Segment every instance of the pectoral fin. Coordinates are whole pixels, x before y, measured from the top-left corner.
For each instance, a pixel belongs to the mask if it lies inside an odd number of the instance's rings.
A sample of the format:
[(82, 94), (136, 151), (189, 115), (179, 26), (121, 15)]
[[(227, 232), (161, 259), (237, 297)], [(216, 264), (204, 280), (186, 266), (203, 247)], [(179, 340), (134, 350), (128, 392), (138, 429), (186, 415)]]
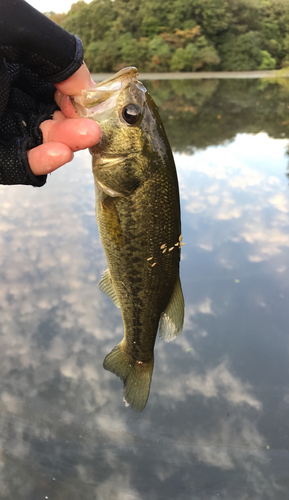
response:
[(120, 306), (110, 275), (108, 268), (104, 273), (99, 283), (98, 284), (98, 288), (109, 297), (118, 308), (120, 308)]
[(108, 238), (118, 249), (122, 247), (123, 243), (123, 237), (121, 225), (120, 220), (115, 202), (115, 198), (109, 197), (111, 196), (107, 196), (103, 199), (101, 199), (96, 209), (101, 214), (102, 220), (105, 225), (105, 231)]
[(181, 333), (183, 327), (184, 315), (184, 300), (180, 280), (178, 276), (174, 289), (172, 296), (168, 305), (166, 309), (162, 314), (160, 318), (159, 327), (159, 336), (166, 341), (171, 341)]

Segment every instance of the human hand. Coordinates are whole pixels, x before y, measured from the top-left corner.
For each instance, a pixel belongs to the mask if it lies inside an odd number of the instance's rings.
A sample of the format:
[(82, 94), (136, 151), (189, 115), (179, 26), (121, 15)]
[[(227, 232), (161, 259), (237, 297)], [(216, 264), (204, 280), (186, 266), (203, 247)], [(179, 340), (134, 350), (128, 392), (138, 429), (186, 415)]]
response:
[(74, 152), (79, 150), (88, 148), (94, 145), (100, 140), (101, 132), (99, 125), (94, 121), (80, 117), (74, 108), (69, 97), (75, 95), (79, 95), (83, 89), (91, 87), (95, 84), (91, 78), (90, 73), (84, 63), (70, 78), (63, 82), (56, 84), (55, 100), (61, 111), (55, 111), (52, 120), (46, 120), (41, 123), (40, 127), (43, 137), (43, 144), (32, 149), (27, 152), (28, 161), (32, 172), (36, 175), (44, 175), (53, 171), (72, 160)]

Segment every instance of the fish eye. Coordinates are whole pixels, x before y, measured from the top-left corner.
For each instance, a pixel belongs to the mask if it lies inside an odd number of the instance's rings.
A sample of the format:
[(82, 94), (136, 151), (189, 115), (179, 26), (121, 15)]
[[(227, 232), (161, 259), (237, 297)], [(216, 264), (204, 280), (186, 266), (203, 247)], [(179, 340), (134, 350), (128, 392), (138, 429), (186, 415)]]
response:
[(134, 125), (138, 120), (141, 114), (141, 110), (140, 109), (136, 104), (130, 103), (124, 107), (122, 111), (122, 115), (125, 121), (130, 125)]

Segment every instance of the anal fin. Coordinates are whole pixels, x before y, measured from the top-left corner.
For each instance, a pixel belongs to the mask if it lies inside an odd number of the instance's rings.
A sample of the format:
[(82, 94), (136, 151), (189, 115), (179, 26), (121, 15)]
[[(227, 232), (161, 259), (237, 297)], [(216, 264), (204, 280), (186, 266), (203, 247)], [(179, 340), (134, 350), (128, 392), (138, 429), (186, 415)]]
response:
[(113, 285), (110, 274), (108, 268), (104, 273), (101, 279), (98, 284), (98, 288), (109, 297), (118, 308), (120, 308), (120, 305), (114, 288)]

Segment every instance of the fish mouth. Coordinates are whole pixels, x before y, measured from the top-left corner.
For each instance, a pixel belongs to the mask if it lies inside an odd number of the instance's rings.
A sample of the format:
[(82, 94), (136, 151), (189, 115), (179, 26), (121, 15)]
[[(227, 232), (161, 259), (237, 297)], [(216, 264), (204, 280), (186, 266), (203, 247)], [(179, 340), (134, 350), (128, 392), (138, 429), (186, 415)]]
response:
[(88, 92), (90, 91), (82, 91), (82, 96), (75, 96), (73, 99), (73, 104), (76, 110), (81, 117), (94, 119), (94, 121), (98, 122), (103, 118), (105, 114), (107, 115), (115, 108), (119, 91), (115, 90), (99, 91), (93, 89), (94, 96), (90, 98), (83, 95), (84, 92)]
[(123, 69), (108, 79), (95, 85), (94, 87), (82, 90), (81, 95), (73, 97), (72, 101), (75, 108), (81, 117), (92, 118), (97, 122), (101, 121), (109, 115), (111, 111), (115, 108), (118, 97), (121, 92), (133, 82), (140, 90), (145, 91), (145, 89), (141, 83), (137, 80), (138, 76), (138, 70), (134, 67), (128, 67)]

